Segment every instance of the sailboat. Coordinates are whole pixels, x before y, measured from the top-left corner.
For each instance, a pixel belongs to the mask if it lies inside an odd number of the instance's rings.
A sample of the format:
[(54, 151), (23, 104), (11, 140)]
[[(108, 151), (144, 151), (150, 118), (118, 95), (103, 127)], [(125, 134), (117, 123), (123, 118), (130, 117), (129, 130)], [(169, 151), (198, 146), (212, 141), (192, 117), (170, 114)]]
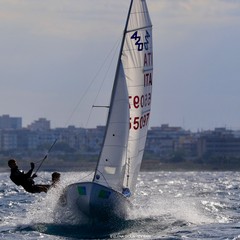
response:
[(121, 45), (113, 87), (103, 144), (96, 167), (93, 180), (88, 182), (77, 182), (68, 186), (65, 190), (65, 196), (66, 204), (72, 206), (75, 212), (79, 212), (90, 219), (108, 220), (113, 218), (120, 219), (126, 219), (133, 197), (144, 151), (150, 114), (152, 95), (153, 65), (152, 26), (146, 2), (146, 0), (131, 0)]

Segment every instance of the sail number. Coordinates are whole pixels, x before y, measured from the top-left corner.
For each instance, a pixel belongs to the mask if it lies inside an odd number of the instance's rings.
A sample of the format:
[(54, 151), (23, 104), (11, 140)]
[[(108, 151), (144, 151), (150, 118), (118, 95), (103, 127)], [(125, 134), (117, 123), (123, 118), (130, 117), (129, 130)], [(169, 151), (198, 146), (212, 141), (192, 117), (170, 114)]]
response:
[(142, 108), (148, 106), (150, 106), (151, 102), (151, 93), (147, 93), (147, 94), (140, 96), (129, 96), (129, 101), (130, 103), (129, 108), (131, 108), (131, 106), (132, 106), (137, 109), (137, 108), (142, 107)]
[(149, 112), (145, 114), (140, 117), (133, 117), (135, 118), (130, 117), (130, 122), (129, 129), (133, 129), (136, 130), (141, 129), (148, 125), (149, 115), (150, 117), (150, 112)]
[(148, 50), (149, 46), (148, 47), (149, 43), (149, 38), (151, 37), (148, 31), (146, 31), (145, 35), (144, 39), (145, 37), (145, 41), (142, 41), (142, 38), (140, 34), (138, 34), (138, 31), (135, 31), (133, 35), (132, 34), (131, 39), (135, 40), (135, 44), (138, 48), (138, 51)]

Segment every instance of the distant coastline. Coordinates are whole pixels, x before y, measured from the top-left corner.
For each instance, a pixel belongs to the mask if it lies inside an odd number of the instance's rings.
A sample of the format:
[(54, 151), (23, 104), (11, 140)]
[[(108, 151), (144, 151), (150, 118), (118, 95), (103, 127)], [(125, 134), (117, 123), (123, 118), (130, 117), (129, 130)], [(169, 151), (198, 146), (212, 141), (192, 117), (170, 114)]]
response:
[[(157, 171), (240, 171), (240, 164), (221, 164), (223, 165), (215, 164), (203, 164), (191, 161), (186, 161), (175, 163), (166, 163), (159, 160), (152, 160), (148, 159), (143, 161), (141, 167), (141, 171), (148, 171), (152, 172)], [(54, 160), (53, 162), (44, 164), (40, 170), (41, 171), (48, 171), (52, 172), (55, 171), (63, 172), (68, 171), (72, 172), (83, 171), (94, 171), (96, 166), (96, 161), (82, 161), (78, 162), (58, 161)], [(26, 162), (20, 162), (19, 164), (23, 170), (28, 171), (30, 162), (24, 161)], [(0, 167), (0, 172), (10, 172), (6, 161), (6, 167), (4, 163)]]

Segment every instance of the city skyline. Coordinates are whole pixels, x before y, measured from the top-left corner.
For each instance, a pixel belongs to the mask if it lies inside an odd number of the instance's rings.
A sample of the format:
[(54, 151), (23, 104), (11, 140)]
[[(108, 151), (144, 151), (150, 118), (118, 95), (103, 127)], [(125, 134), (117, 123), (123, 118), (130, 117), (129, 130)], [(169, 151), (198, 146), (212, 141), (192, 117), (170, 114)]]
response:
[[(43, 130), (52, 129), (52, 130), (60, 128), (64, 128), (66, 129), (70, 127), (71, 128), (73, 127), (77, 129), (77, 128), (88, 129), (101, 128), (105, 127), (105, 124), (95, 125), (97, 126), (85, 127), (81, 127), (73, 125), (69, 125), (63, 126), (53, 127), (51, 123), (51, 120), (43, 117), (39, 117), (38, 119), (34, 119), (33, 121), (29, 123), (25, 126), (22, 125), (23, 120), (21, 116), (10, 116), (9, 114), (5, 114), (5, 115), (0, 116), (0, 129), (7, 130), (11, 129), (14, 130), (25, 129), (27, 128), (31, 130), (41, 129)], [(231, 131), (240, 132), (240, 128), (238, 129), (227, 128), (226, 126), (219, 127), (215, 127), (211, 129), (197, 129), (197, 131), (192, 131), (191, 129), (187, 129), (182, 126), (178, 125), (171, 125), (168, 123), (164, 123), (159, 125), (149, 127), (148, 130), (152, 130), (162, 128), (177, 129), (181, 129), (187, 132), (195, 133), (209, 131), (219, 131), (226, 130)]]
[[(107, 109), (97, 108), (92, 109), (92, 105), (107, 105), (109, 101), (119, 48), (119, 44), (127, 13), (129, 1), (94, 0), (90, 1), (85, 0), (75, 1), (54, 0), (50, 2), (26, 0), (22, 1), (1, 1), (0, 6), (0, 27), (1, 31), (0, 48), (1, 53), (0, 64), (0, 115), (22, 116), (24, 127), (40, 117), (49, 118), (52, 127), (65, 127), (69, 125), (74, 125), (78, 127), (92, 127), (105, 124)], [(156, 126), (167, 123), (172, 126), (179, 126), (192, 131), (214, 129), (215, 127), (240, 128), (239, 93), (240, 85), (239, 76), (240, 50), (239, 46), (240, 36), (240, 2), (228, 0), (204, 0), (178, 0), (174, 1), (164, 0), (147, 0), (153, 24), (154, 44), (154, 71), (152, 109), (149, 127)]]
[[(194, 163), (202, 164), (208, 162), (217, 166), (224, 161), (228, 168), (231, 161), (232, 166), (239, 165), (240, 149), (240, 131), (234, 131), (223, 128), (217, 128), (213, 130), (193, 133), (180, 127), (170, 126), (166, 124), (159, 127), (152, 127), (148, 132), (145, 147), (145, 152), (148, 157), (169, 162), (180, 162), (184, 160), (197, 161)], [(21, 128), (19, 124), (22, 120), (19, 118), (13, 118), (6, 116), (0, 116), (0, 150), (3, 156), (9, 156), (9, 150), (14, 152), (17, 151), (18, 155), (25, 159), (29, 157), (28, 149), (35, 157), (42, 154), (42, 150), (53, 146), (57, 143), (55, 147), (57, 159), (62, 158), (62, 153), (67, 153), (66, 159), (69, 159), (69, 153), (71, 157), (75, 157), (80, 153), (84, 155), (86, 161), (86, 154), (91, 158), (93, 154), (98, 155), (101, 149), (104, 137), (105, 127), (101, 126), (89, 129), (71, 127), (67, 128), (62, 128), (50, 129), (50, 123), (47, 119), (41, 118), (33, 123), (27, 128)]]

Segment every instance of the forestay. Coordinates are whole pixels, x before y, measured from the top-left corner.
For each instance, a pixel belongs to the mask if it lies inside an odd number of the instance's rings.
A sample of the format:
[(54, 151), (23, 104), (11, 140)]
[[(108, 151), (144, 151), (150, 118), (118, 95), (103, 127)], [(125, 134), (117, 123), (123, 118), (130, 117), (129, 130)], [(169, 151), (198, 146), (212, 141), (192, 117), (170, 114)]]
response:
[(144, 150), (147, 133), (147, 127), (149, 122), (152, 93), (153, 50), (152, 47), (152, 26), (145, 0), (132, 0), (124, 34), (120, 56), (117, 68), (111, 100), (104, 143), (99, 159), (93, 181), (121, 192), (123, 188), (129, 188), (132, 193), (134, 191), (136, 182), (140, 167)]

